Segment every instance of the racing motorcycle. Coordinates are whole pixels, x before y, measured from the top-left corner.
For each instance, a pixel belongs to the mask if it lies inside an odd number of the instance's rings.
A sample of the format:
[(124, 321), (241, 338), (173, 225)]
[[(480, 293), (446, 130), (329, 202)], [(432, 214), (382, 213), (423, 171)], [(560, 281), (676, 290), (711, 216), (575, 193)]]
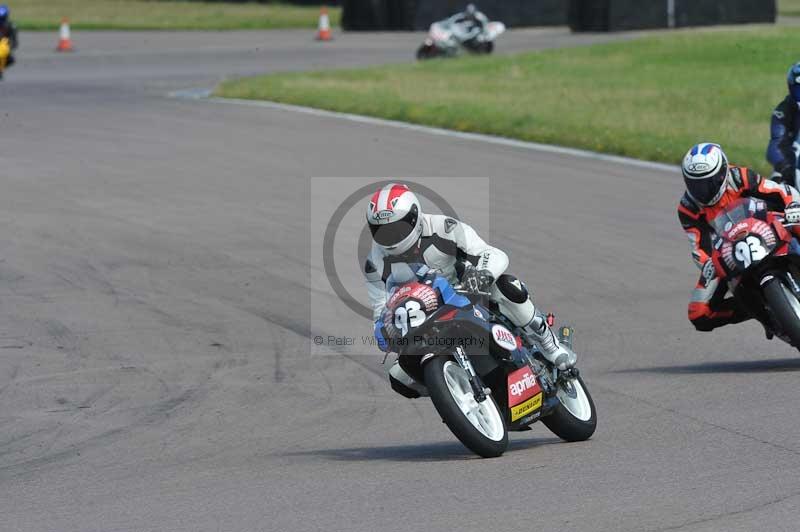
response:
[(428, 35), (423, 43), (418, 49), (416, 55), (418, 60), (440, 57), (452, 57), (458, 55), (462, 49), (478, 54), (490, 54), (494, 48), (494, 42), (500, 34), (504, 32), (506, 28), (502, 22), (496, 21), (489, 22), (477, 36), (470, 37), (469, 28), (460, 19), (460, 15), (455, 15), (444, 20), (433, 23), (430, 27)]
[[(399, 353), (397, 364), (415, 381), (405, 382), (389, 373), (392, 389), (410, 399), (429, 396), (442, 420), (459, 440), (470, 450), (483, 457), (501, 456), (508, 446), (508, 432), (530, 430), (530, 425), (540, 420), (555, 434), (566, 441), (583, 441), (591, 437), (596, 427), (596, 409), (590, 394), (576, 367), (562, 372), (553, 367), (527, 339), (523, 332), (509, 321), (487, 297), (488, 293), (471, 294), (450, 283), (445, 277), (423, 265), (395, 264), (387, 286), (390, 295), (382, 319), (392, 350)], [(562, 327), (559, 334), (562, 341), (571, 346), (572, 328)]]
[(796, 348), (800, 348), (800, 246), (792, 231), (799, 225), (784, 222), (781, 212), (769, 211), (764, 200), (752, 198), (741, 198), (727, 207), (709, 223), (716, 234), (712, 258), (718, 278), (727, 280), (730, 291), (739, 303), (763, 324), (769, 335), (775, 335)]

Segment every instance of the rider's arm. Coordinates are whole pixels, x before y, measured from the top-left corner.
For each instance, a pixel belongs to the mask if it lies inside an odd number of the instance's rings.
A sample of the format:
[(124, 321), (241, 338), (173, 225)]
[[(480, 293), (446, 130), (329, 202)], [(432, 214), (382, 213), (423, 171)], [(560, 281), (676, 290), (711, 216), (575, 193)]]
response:
[(366, 260), (364, 267), (364, 273), (366, 280), (368, 294), (373, 311), (373, 320), (379, 320), (386, 304), (386, 286), (382, 276), (382, 261), (379, 261), (372, 253)]
[[(443, 237), (451, 237), (455, 241), (458, 258), (471, 262), (479, 270), (488, 270), (495, 280), (506, 271), (509, 264), (508, 256), (503, 251), (488, 244), (481, 238), (473, 228), (466, 224), (442, 216), (438, 223), (443, 224), (444, 231), (437, 231), (437, 234), (444, 233)], [(440, 225), (434, 222), (435, 229)]]
[(385, 308), (387, 299), (386, 285), (382, 277), (382, 263), (372, 252), (365, 262), (364, 269), (368, 294), (373, 310), (374, 334), (378, 347), (383, 351), (390, 351), (389, 343), (386, 338), (385, 330), (382, 319), (382, 314)]
[(485, 28), (488, 24), (489, 20), (483, 12), (477, 11), (475, 14), (475, 18), (478, 23)]
[(692, 259), (697, 266), (702, 269), (703, 265), (710, 259), (712, 247), (711, 234), (711, 229), (705, 221), (700, 213), (690, 205), (682, 200), (678, 208), (678, 217), (681, 224), (688, 237)]
[(754, 171), (746, 168), (730, 168), (735, 181), (740, 180), (750, 196), (765, 200), (768, 206), (772, 210), (783, 210), (787, 205), (800, 201), (800, 193), (793, 187), (787, 184), (780, 184), (768, 179), (764, 178)]
[(12, 49), (16, 49), (18, 46), (18, 41), (17, 28), (13, 23), (9, 22), (10, 29), (9, 34), (10, 45)]
[(794, 139), (792, 123), (795, 117), (794, 101), (789, 106), (785, 99), (775, 108), (772, 115), (770, 128), (771, 136), (767, 149), (766, 156), (767, 160), (779, 171), (779, 167), (786, 165), (792, 168), (796, 167), (796, 157), (793, 148)]

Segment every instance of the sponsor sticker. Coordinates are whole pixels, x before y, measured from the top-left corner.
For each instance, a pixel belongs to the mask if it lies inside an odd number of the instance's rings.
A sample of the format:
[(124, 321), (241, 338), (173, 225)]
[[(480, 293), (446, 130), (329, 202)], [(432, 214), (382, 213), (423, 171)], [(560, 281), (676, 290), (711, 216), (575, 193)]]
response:
[(708, 164), (700, 162), (701, 163), (693, 163), (689, 165), (688, 166), (689, 171), (698, 173), (703, 172), (710, 170), (710, 166)]
[(492, 330), (493, 338), (498, 345), (503, 348), (510, 351), (514, 351), (517, 347), (516, 341), (514, 335), (506, 328), (500, 325), (493, 325)]
[(412, 290), (411, 286), (407, 285), (400, 288), (393, 293), (389, 300), (387, 304), (388, 307), (395, 305), (397, 301), (403, 297)]
[(526, 366), (511, 373), (508, 377), (508, 402), (509, 406), (517, 405), (529, 399), (541, 391), (539, 384), (530, 367)]
[(511, 417), (512, 421), (516, 421), (528, 415), (541, 408), (542, 402), (542, 394), (540, 391), (537, 395), (518, 405), (511, 407)]
[(391, 218), (394, 214), (395, 213), (391, 210), (382, 210), (374, 214), (374, 218), (378, 220), (381, 220)]

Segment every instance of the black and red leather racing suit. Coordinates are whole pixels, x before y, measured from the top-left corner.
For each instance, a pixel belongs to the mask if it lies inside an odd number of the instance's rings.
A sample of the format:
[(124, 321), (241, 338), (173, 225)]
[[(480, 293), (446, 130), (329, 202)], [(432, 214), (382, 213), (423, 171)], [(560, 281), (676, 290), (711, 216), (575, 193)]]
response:
[[(731, 165), (726, 183), (726, 191), (718, 203), (708, 207), (699, 205), (685, 192), (678, 206), (678, 218), (689, 239), (692, 258), (700, 269), (711, 257), (714, 232), (708, 222), (716, 217), (732, 202), (741, 197), (754, 197), (764, 200), (771, 211), (782, 211), (790, 203), (800, 201), (800, 194), (793, 187), (766, 179), (750, 169)], [(688, 309), (688, 317), (698, 331), (708, 331), (727, 324), (745, 321), (751, 317), (747, 311), (738, 307), (733, 298), (726, 298), (728, 283), (717, 278), (706, 279), (702, 274), (692, 294)]]

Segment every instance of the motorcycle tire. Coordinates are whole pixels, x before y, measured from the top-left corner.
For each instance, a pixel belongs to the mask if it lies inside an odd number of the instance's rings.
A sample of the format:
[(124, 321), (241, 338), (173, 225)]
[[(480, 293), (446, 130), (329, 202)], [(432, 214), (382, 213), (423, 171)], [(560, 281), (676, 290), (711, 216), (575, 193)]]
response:
[(416, 56), (417, 60), (421, 60), (430, 59), (436, 57), (437, 55), (435, 47), (431, 46), (422, 45), (417, 49)]
[[(433, 403), (442, 420), (465, 447), (484, 458), (498, 457), (504, 453), (508, 446), (508, 432), (503, 414), (491, 394), (481, 403), (476, 403), (469, 385), (467, 373), (450, 356), (436, 356), (427, 362), (424, 367), (425, 383)], [(470, 397), (473, 404), (472, 419), (463, 411), (468, 408)], [(476, 427), (475, 423), (481, 426), (482, 430)]]
[(591, 396), (582, 378), (578, 377), (570, 381), (575, 393), (574, 400), (568, 389), (560, 385), (558, 392), (559, 404), (550, 415), (542, 418), (542, 422), (558, 437), (569, 442), (585, 441), (589, 439), (595, 431), (597, 422), (596, 409)]
[(765, 284), (763, 288), (763, 293), (767, 303), (772, 312), (773, 316), (780, 328), (789, 338), (794, 347), (800, 348), (800, 301), (783, 279), (776, 276), (773, 280)]

